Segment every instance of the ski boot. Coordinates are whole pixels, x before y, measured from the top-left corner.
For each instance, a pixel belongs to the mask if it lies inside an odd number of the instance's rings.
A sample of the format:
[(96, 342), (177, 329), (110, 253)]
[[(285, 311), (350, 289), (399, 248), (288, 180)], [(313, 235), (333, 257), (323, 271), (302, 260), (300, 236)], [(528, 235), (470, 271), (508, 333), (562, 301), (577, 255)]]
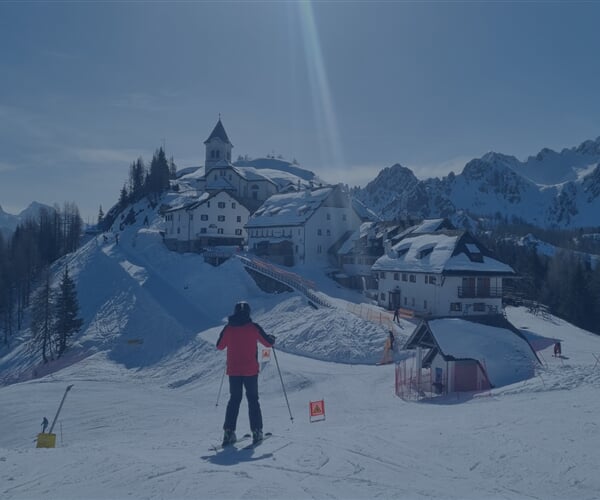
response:
[(263, 433), (261, 429), (256, 429), (252, 431), (252, 444), (256, 444), (261, 442), (263, 439)]
[(227, 446), (232, 445), (237, 441), (235, 431), (226, 429), (224, 431), (224, 435), (222, 443), (222, 447), (226, 447)]

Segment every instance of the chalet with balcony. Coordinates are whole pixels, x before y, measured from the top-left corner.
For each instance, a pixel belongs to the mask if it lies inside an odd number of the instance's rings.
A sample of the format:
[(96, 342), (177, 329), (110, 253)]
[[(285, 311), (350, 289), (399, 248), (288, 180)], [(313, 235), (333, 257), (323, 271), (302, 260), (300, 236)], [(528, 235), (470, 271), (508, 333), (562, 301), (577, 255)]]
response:
[(393, 245), (409, 234), (429, 232), (456, 228), (446, 219), (425, 220), (417, 224), (409, 219), (392, 222), (378, 220), (377, 216), (373, 214), (368, 221), (361, 224), (360, 228), (344, 241), (337, 252), (338, 264), (341, 272), (333, 277), (344, 286), (366, 290), (372, 290), (377, 288), (377, 280), (372, 271), (372, 267), (375, 263), (384, 253), (384, 242), (389, 240)]
[(510, 266), (501, 262), (470, 233), (462, 230), (446, 229), (427, 231), (428, 221), (424, 221), (420, 230), (408, 232), (394, 244), (388, 239), (385, 254), (376, 261), (372, 268), (378, 281), (378, 303), (392, 310), (399, 307), (412, 310), (416, 316), (458, 316), (502, 313), (502, 278), (514, 276), (515, 272)]

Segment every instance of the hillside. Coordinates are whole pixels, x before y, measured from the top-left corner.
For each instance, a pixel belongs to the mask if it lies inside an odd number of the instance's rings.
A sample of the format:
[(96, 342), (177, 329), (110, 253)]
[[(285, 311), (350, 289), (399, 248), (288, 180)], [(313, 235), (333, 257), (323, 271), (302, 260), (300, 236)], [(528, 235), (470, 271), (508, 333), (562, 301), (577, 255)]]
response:
[[(403, 401), (394, 395), (394, 365), (373, 366), (381, 357), (386, 331), (349, 313), (343, 304), (361, 299), (331, 283), (318, 269), (296, 268), (314, 281), (338, 308), (314, 310), (296, 293), (268, 295), (260, 291), (235, 259), (217, 268), (206, 265), (199, 256), (166, 252), (159, 237), (160, 223), (149, 206), (136, 205), (137, 222), (121, 231), (118, 245), (112, 233), (89, 242), (68, 260), (75, 279), (86, 324), (69, 357), (36, 372), (24, 347), (3, 353), (0, 362), (1, 387), (2, 429), (0, 436), (0, 496), (5, 499), (60, 498), (377, 498), (595, 498), (600, 487), (594, 468), (599, 459), (597, 416), (600, 410), (600, 373), (593, 354), (600, 356), (600, 338), (553, 317), (535, 317), (522, 308), (508, 308), (508, 318), (524, 332), (548, 346), (542, 337), (562, 339), (564, 358), (552, 358), (549, 347), (539, 353), (542, 363), (534, 378), (477, 395), (452, 395), (421, 403)], [(272, 360), (264, 364), (259, 380), (265, 428), (275, 435), (255, 450), (217, 453), (208, 449), (219, 441), (227, 396), (226, 384), (221, 390), (225, 354), (216, 351), (213, 345), (235, 300), (248, 299), (253, 309), (253, 318), (277, 338), (277, 364)], [(34, 449), (36, 435), (43, 415), (51, 420), (67, 385), (74, 384), (57, 425), (58, 448)], [(309, 423), (308, 402), (325, 399), (326, 421)], [(404, 320), (396, 336), (401, 344), (415, 326)], [(244, 401), (238, 421), (239, 435), (248, 430)], [(148, 214), (153, 222), (147, 228), (138, 222)], [(289, 409), (280, 384), (284, 381)]]
[(356, 196), (385, 219), (392, 219), (408, 215), (423, 217), (455, 217), (463, 212), (492, 219), (516, 217), (538, 226), (564, 228), (590, 227), (598, 225), (597, 214), (600, 209), (600, 137), (594, 141), (587, 141), (575, 148), (565, 149), (559, 153), (546, 149), (522, 162), (514, 157), (496, 153), (489, 153), (478, 159), (474, 159), (467, 163), (460, 174), (451, 173), (442, 179), (418, 180), (409, 169), (398, 164), (381, 171), (377, 177), (364, 188), (357, 190)]

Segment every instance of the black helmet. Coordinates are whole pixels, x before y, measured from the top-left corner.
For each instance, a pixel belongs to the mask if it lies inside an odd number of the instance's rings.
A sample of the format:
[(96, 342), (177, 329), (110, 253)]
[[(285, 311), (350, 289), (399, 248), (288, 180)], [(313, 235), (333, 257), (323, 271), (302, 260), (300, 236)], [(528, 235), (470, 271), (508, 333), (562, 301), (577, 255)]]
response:
[(241, 302), (236, 303), (234, 310), (234, 314), (237, 315), (243, 314), (244, 315), (250, 315), (250, 307), (248, 303), (244, 301), (239, 301)]

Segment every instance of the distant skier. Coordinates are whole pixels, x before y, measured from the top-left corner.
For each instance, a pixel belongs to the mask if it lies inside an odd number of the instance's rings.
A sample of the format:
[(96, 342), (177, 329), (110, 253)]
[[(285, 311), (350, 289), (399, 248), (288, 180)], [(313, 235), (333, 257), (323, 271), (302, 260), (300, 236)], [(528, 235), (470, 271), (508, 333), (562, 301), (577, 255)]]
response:
[(392, 354), (394, 352), (395, 342), (395, 338), (392, 330), (390, 330), (389, 333), (389, 350)]
[(262, 328), (250, 319), (250, 305), (246, 302), (238, 302), (235, 306), (233, 315), (228, 318), (228, 323), (221, 332), (216, 346), (220, 350), (227, 349), (227, 375), (229, 376), (230, 396), (226, 411), (225, 421), (223, 426), (224, 434), (222, 446), (232, 445), (236, 440), (235, 433), (240, 404), (244, 387), (248, 404), (250, 426), (252, 433), (253, 443), (257, 443), (263, 440), (263, 424), (258, 392), (258, 375), (259, 371), (257, 341), (266, 347), (273, 347), (276, 337), (266, 334)]
[(41, 426), (42, 424), (42, 433), (46, 433), (46, 429), (49, 423), (47, 418), (45, 417), (44, 417)]
[(393, 319), (393, 322), (399, 323), (399, 307), (395, 308)]
[(562, 353), (561, 344), (560, 342), (556, 342), (554, 345), (554, 356), (556, 357), (560, 357)]

